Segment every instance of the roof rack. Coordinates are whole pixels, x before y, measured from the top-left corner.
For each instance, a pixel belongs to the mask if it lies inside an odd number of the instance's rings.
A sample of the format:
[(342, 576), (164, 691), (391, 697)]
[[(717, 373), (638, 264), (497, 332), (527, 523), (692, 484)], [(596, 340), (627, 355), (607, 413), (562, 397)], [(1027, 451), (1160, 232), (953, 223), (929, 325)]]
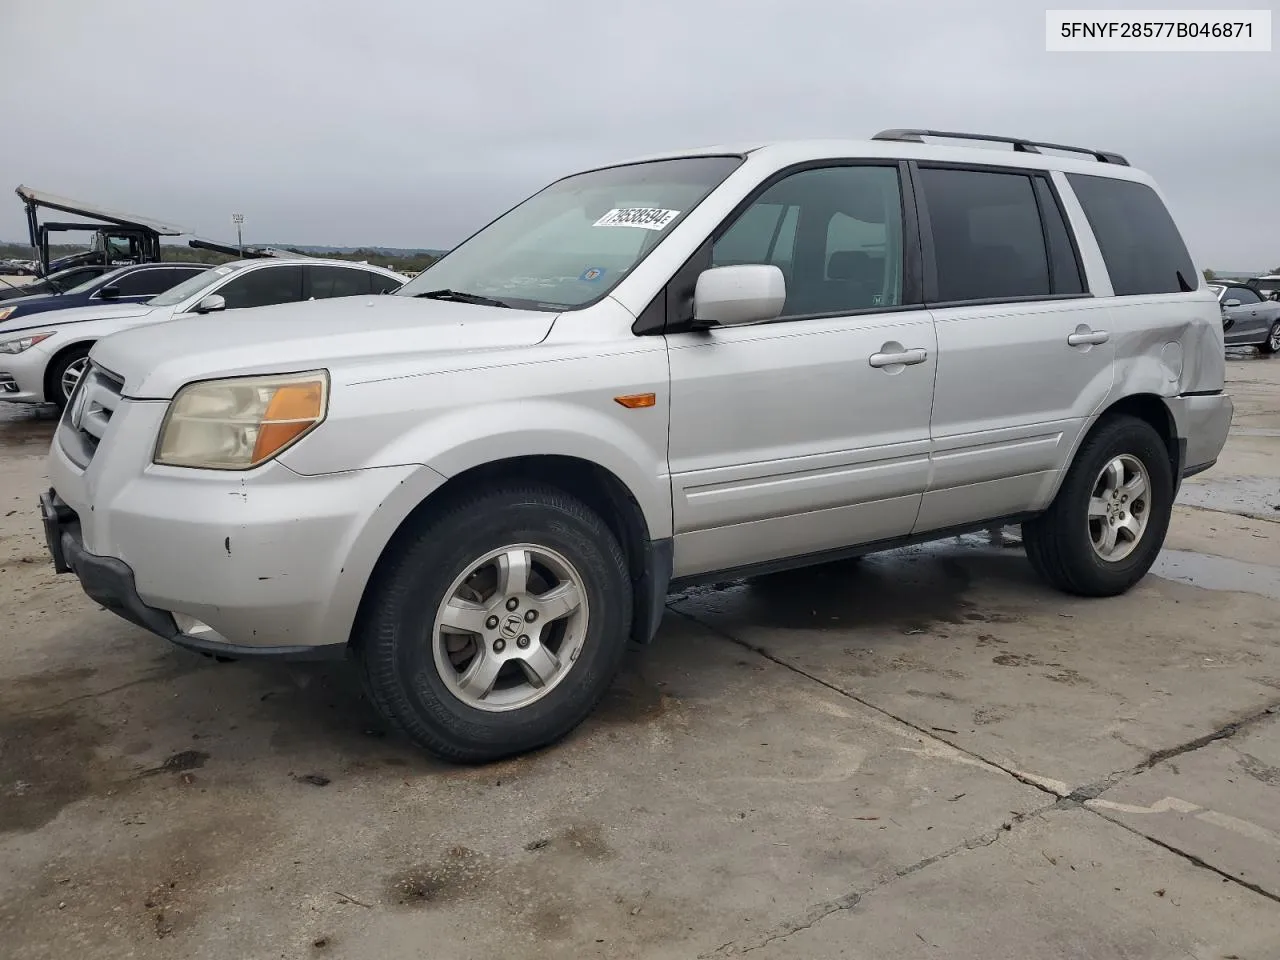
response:
[(1101, 162), (1129, 166), (1127, 159), (1118, 153), (1096, 150), (1088, 148), (991, 135), (951, 132), (923, 129), (888, 129), (876, 134), (872, 139), (884, 141), (898, 141), (924, 143), (923, 137), (946, 138), (1012, 144), (1014, 152), (1041, 153), (1040, 148), (1086, 154)]

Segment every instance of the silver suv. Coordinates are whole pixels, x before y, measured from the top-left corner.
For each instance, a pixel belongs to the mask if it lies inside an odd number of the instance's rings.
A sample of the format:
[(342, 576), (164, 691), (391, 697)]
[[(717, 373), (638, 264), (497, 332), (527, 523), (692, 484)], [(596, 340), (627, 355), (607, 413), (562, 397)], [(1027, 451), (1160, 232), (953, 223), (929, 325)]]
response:
[(273, 306), (119, 333), (101, 340), (54, 436), (42, 508), (52, 559), (104, 607), (182, 646), (222, 657), (355, 658), (377, 708), (421, 746), (451, 760), (482, 761), (552, 743), (582, 722), (608, 688), (628, 644), (652, 638), (671, 586), (813, 564), (1003, 523), (1021, 523), (1030, 562), (1050, 584), (1076, 595), (1115, 596), (1142, 579), (1162, 546), (1180, 480), (1215, 463), (1231, 422), (1219, 310), (1151, 179), (1114, 154), (1006, 139), (1013, 150), (926, 142), (972, 135), (893, 130), (867, 141), (790, 143), (681, 152), (585, 171), (555, 182), (489, 224), (393, 295)]

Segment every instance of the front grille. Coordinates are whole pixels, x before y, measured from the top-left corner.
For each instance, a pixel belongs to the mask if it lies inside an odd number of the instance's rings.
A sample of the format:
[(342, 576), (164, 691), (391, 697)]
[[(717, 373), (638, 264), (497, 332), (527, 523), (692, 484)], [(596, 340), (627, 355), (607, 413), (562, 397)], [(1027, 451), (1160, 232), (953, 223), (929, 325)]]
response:
[(73, 461), (82, 468), (88, 465), (105, 434), (111, 418), (118, 406), (124, 385), (122, 379), (91, 362), (69, 399), (58, 432), (64, 450)]

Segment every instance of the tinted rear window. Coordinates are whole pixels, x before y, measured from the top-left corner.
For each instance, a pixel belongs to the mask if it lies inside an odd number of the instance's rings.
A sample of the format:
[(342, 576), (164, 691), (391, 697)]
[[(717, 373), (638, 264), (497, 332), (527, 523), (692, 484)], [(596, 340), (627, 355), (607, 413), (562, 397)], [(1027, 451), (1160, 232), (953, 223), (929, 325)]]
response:
[(1068, 181), (1078, 197), (1097, 240), (1116, 295), (1127, 296), (1184, 292), (1198, 288), (1198, 279), (1194, 265), (1172, 217), (1155, 191), (1141, 183), (1083, 174), (1067, 174)]

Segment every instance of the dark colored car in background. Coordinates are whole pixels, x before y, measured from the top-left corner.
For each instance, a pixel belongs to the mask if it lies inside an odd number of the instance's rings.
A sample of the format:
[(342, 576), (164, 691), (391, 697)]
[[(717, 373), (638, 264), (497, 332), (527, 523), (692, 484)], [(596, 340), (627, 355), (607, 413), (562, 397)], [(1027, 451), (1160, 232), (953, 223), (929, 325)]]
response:
[(1266, 298), (1262, 292), (1247, 284), (1214, 282), (1208, 285), (1218, 298), (1223, 318), (1224, 339), (1226, 346), (1256, 346), (1263, 355), (1273, 355), (1280, 352), (1280, 302)]
[[(191, 263), (145, 263), (122, 266), (87, 278), (78, 285), (70, 287), (63, 292), (12, 298), (0, 304), (0, 322), (37, 313), (107, 303), (133, 303), (144, 302), (208, 269), (208, 265)], [(21, 289), (25, 290), (38, 285), (40, 280)], [(70, 274), (75, 270), (63, 271)]]
[(71, 267), (55, 272), (26, 284), (9, 285), (0, 279), (0, 302), (13, 299), (62, 293), (86, 281), (100, 276), (112, 268), (99, 264), (90, 264)]

